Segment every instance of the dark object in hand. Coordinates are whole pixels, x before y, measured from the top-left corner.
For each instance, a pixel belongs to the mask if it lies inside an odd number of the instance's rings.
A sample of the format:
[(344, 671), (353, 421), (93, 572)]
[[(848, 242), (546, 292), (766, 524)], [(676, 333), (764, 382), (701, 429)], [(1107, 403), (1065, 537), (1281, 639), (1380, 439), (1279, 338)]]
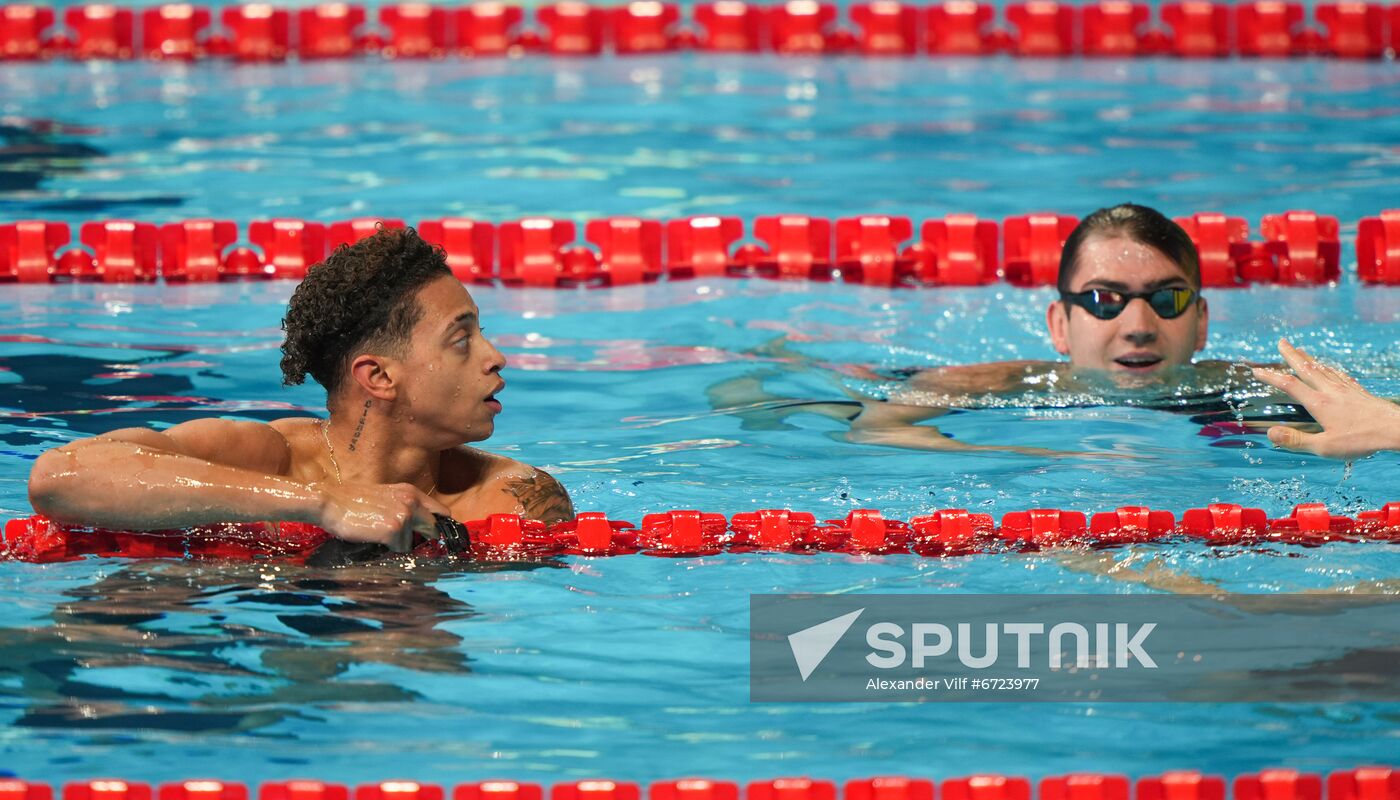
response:
[[(335, 567), (377, 560), (391, 555), (390, 549), (381, 544), (348, 542), (337, 539), (330, 539), (320, 546), (307, 560), (306, 565), (316, 567)], [(448, 553), (460, 554), (470, 549), (469, 530), (460, 522), (449, 516), (434, 514), (436, 529)]]
[(447, 551), (453, 554), (460, 554), (470, 547), (470, 538), (468, 529), (460, 522), (450, 516), (435, 514), (436, 528)]

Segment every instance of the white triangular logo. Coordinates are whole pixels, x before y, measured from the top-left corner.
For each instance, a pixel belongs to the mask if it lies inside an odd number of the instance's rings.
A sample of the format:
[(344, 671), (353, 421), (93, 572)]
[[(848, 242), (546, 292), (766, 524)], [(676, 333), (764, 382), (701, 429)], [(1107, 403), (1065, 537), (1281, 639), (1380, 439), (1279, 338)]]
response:
[(830, 652), (865, 609), (864, 608), (810, 627), (789, 635), (788, 640), (802, 679), (804, 683)]

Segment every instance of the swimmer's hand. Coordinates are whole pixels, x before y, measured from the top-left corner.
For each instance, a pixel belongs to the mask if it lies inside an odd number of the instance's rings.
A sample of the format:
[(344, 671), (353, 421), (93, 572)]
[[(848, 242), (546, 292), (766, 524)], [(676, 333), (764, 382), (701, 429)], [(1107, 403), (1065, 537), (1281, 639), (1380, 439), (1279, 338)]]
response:
[(1284, 392), (1303, 405), (1322, 428), (1322, 432), (1310, 433), (1288, 426), (1277, 425), (1268, 429), (1269, 440), (1280, 449), (1310, 453), (1330, 458), (1349, 459), (1364, 457), (1384, 449), (1400, 449), (1400, 406), (1367, 392), (1358, 381), (1342, 369), (1325, 365), (1281, 338), (1278, 349), (1294, 375), (1270, 369), (1256, 368), (1252, 371), (1256, 378)]
[(407, 552), (411, 550), (415, 533), (431, 538), (439, 537), (434, 514), (452, 516), (446, 506), (409, 484), (376, 485), (370, 484), (348, 484), (342, 485), (320, 482), (309, 485), (321, 497), (317, 517), (313, 522), (336, 538), (350, 542), (362, 542), (386, 545), (393, 552)]

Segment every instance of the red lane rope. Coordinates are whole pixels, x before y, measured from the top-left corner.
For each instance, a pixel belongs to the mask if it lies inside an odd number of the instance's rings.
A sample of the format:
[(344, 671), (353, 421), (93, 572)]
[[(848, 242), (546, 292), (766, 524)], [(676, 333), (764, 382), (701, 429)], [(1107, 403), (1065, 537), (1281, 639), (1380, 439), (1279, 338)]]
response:
[(680, 5), (646, 0), (602, 8), (568, 0), (538, 6), (527, 29), (525, 9), (489, 1), (451, 8), (420, 3), (387, 4), (378, 9), (378, 28), (367, 29), (368, 10), (362, 5), (327, 3), (295, 11), (264, 4), (234, 5), (220, 9), (173, 3), (141, 10), (94, 4), (66, 9), (61, 33), (49, 33), (58, 21), (54, 9), (25, 3), (0, 7), (0, 60), (139, 58), (190, 61), (222, 57), (247, 62), (349, 58), (371, 53), (390, 59), (509, 56), (536, 53), (565, 56), (664, 53), (693, 49), (710, 52), (770, 52), (787, 55), (913, 56), (917, 54), (979, 56), (1003, 53), (1031, 57), (1123, 57), (1164, 55), (1191, 58), (1231, 56), (1377, 58), (1400, 50), (1400, 5), (1348, 1), (1317, 3), (1309, 21), (1304, 3), (1261, 0), (1232, 4), (1193, 0), (1163, 3), (1155, 20), (1148, 4), (1117, 0), (1075, 5), (1046, 0), (1010, 2), (999, 21), (994, 5), (973, 0), (951, 0), (927, 6), (884, 0), (852, 4), (845, 20), (835, 4), (813, 0), (792, 0), (768, 7), (731, 0), (696, 4), (685, 21)]
[[(842, 800), (933, 800), (935, 793), (943, 800), (1031, 800), (1032, 784), (1027, 778), (992, 774), (943, 780), (936, 788), (932, 780), (902, 776), (854, 779), (839, 787), (832, 781), (808, 778), (785, 778), (752, 782), (741, 788), (736, 782), (696, 778), (654, 782), (644, 787), (648, 800), (739, 800), (741, 792), (745, 800), (836, 800), (839, 791)], [(1348, 800), (1400, 800), (1400, 772), (1391, 767), (1377, 766), (1335, 771), (1326, 776), (1289, 769), (1271, 769), (1235, 776), (1228, 787), (1231, 800), (1324, 800)], [(1043, 778), (1036, 785), (1037, 800), (1128, 800), (1131, 791), (1136, 800), (1226, 800), (1226, 779), (1193, 771), (1176, 771), (1132, 780), (1122, 774), (1080, 773)], [(444, 800), (446, 793), (441, 785), (408, 781), (393, 781), (350, 786), (313, 780), (261, 783), (257, 800), (351, 800), (380, 800)], [(547, 789), (550, 800), (640, 800), (644, 788), (637, 783), (606, 779), (554, 784)], [(247, 783), (191, 779), (156, 786), (159, 800), (250, 800)], [(152, 785), (111, 779), (68, 783), (62, 787), (62, 800), (152, 800)], [(540, 784), (503, 781), (460, 784), (452, 788), (451, 800), (543, 800), (547, 788)], [(53, 788), (43, 783), (0, 779), (0, 798), (7, 800), (53, 800)]]
[[(640, 527), (596, 512), (579, 513), (574, 521), (550, 525), (512, 515), (495, 515), (466, 523), (470, 536), (470, 558), (493, 560), (575, 555), (599, 557), (638, 554), (667, 557), (694, 557), (729, 552), (845, 553), (856, 555), (913, 554), (930, 557), (1033, 550), (1058, 545), (1106, 546), (1180, 539), (1219, 545), (1281, 544), (1315, 546), (1333, 542), (1400, 542), (1400, 502), (1350, 517), (1332, 514), (1323, 503), (1297, 505), (1288, 517), (1270, 519), (1263, 510), (1222, 503), (1185, 511), (1179, 518), (1171, 512), (1135, 506), (1089, 515), (1079, 511), (1047, 509), (1007, 512), (997, 524), (991, 515), (956, 509), (939, 510), (907, 520), (887, 519), (877, 510), (859, 508), (842, 519), (819, 520), (811, 513), (769, 509), (726, 515), (685, 509), (646, 515)], [(7, 521), (0, 544), (0, 559), (45, 563), (99, 557), (305, 561), (329, 536), (323, 530), (302, 523), (214, 525), (192, 530), (133, 532), (63, 526), (39, 515)], [(414, 552), (429, 558), (448, 555), (440, 540), (422, 542)]]
[[(467, 283), (541, 287), (612, 286), (675, 279), (724, 276), (831, 281), (887, 286), (981, 285), (1002, 281), (1019, 286), (1055, 285), (1063, 243), (1079, 221), (1072, 215), (1033, 212), (995, 221), (961, 213), (923, 221), (917, 229), (909, 216), (866, 215), (834, 220), (801, 215), (764, 216), (748, 225), (736, 216), (697, 216), (665, 221), (627, 217), (596, 219), (582, 224), (586, 244), (577, 242), (578, 227), (569, 220), (533, 218), (496, 223), (464, 218), (423, 219), (417, 229), (425, 239), (443, 248), (455, 276)], [(57, 281), (142, 282), (188, 282), (267, 278), (299, 280), (332, 249), (372, 234), (379, 227), (404, 227), (402, 218), (362, 218), (326, 224), (297, 218), (250, 222), (243, 233), (234, 221), (199, 219), (161, 225), (129, 220), (97, 220), (79, 225), (79, 246), (69, 246), (73, 233), (65, 222), (38, 220), (0, 223), (0, 282), (41, 283)], [(1205, 211), (1176, 219), (1197, 244), (1204, 286), (1225, 287), (1265, 284), (1308, 286), (1337, 282), (1342, 278), (1340, 228), (1337, 218), (1301, 209), (1263, 216), (1256, 240), (1245, 218)], [(1400, 284), (1400, 208), (1359, 220), (1355, 242), (1358, 278), (1365, 284)], [(759, 243), (742, 243), (748, 231)]]

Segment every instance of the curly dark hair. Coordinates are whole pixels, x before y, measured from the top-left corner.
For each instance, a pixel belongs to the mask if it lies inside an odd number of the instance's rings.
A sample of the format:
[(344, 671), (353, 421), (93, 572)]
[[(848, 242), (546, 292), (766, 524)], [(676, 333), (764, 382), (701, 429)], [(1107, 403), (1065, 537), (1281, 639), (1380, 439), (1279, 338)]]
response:
[(373, 350), (399, 356), (422, 312), (415, 297), (418, 290), (438, 278), (452, 274), (442, 250), (427, 243), (412, 229), (382, 229), (354, 244), (337, 248), (328, 258), (310, 268), (304, 280), (295, 288), (281, 326), (286, 333), (281, 364), (284, 385), (301, 385), (308, 374), (333, 397), (345, 378), (350, 356)]

